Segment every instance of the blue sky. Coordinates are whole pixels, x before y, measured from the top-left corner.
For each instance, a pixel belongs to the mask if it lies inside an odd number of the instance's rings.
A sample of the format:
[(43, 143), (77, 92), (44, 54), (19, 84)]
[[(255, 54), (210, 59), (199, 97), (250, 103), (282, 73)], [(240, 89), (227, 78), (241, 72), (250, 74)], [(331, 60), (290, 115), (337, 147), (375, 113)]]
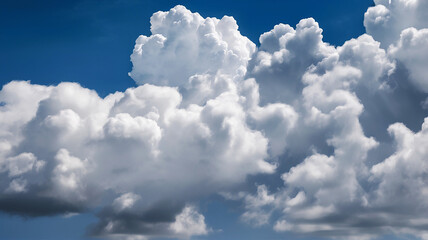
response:
[(95, 90), (102, 95), (125, 89), (135, 84), (127, 75), (132, 66), (129, 59), (136, 37), (150, 34), (150, 16), (155, 12), (161, 10), (165, 11), (176, 5), (181, 4), (205, 17), (221, 17), (225, 15), (233, 16), (238, 22), (241, 33), (257, 44), (259, 36), (279, 23), (286, 23), (294, 26), (303, 18), (314, 17), (320, 24), (324, 31), (324, 37), (327, 42), (338, 45), (351, 38), (364, 34), (363, 15), (367, 8), (373, 4), (371, 0), (357, 1), (330, 1), (326, 4), (314, 0), (294, 1), (270, 1), (265, 4), (255, 1), (139, 1), (107, 1), (100, 5), (97, 1), (43, 1), (39, 2), (27, 1), (3, 1), (1, 12), (3, 34), (0, 38), (2, 48), (1, 65), (6, 67), (2, 71), (0, 78), (2, 84), (15, 80), (30, 80), (34, 83), (47, 84), (56, 84), (62, 81), (73, 81)]
[[(32, 217), (26, 210), (18, 210), (18, 215), (14, 211), (0, 206), (0, 240), (36, 239), (36, 240), (63, 239), (94, 239), (87, 233), (95, 231), (99, 239), (108, 239), (109, 234), (124, 233), (123, 230), (104, 233), (96, 228), (113, 219), (121, 222), (124, 215), (114, 213), (117, 202), (127, 206), (123, 197), (129, 197), (132, 207), (135, 202), (146, 200), (145, 193), (147, 193), (148, 205), (138, 205), (141, 214), (138, 217), (144, 218), (148, 210), (144, 207), (158, 206), (158, 203), (166, 203), (164, 211), (171, 210), (177, 217), (184, 206), (196, 206), (197, 211), (191, 208), (192, 217), (204, 216), (204, 234), (170, 233), (169, 230), (148, 230), (148, 235), (162, 236), (156, 239), (191, 237), (191, 239), (216, 240), (248, 239), (248, 240), (266, 240), (293, 239), (321, 240), (335, 237), (346, 239), (351, 236), (366, 237), (367, 235), (376, 239), (419, 239), (420, 234), (426, 233), (426, 223), (416, 227), (406, 225), (404, 230), (399, 227), (402, 222), (397, 219), (426, 220), (423, 215), (428, 208), (422, 204), (419, 209), (410, 207), (414, 205), (411, 200), (398, 198), (397, 202), (383, 202), (383, 196), (391, 196), (386, 194), (398, 194), (399, 191), (386, 184), (392, 182), (391, 185), (407, 181), (407, 179), (393, 180), (396, 178), (387, 176), (400, 175), (374, 166), (387, 160), (388, 156), (401, 156), (400, 153), (406, 149), (398, 147), (402, 142), (399, 134), (406, 131), (406, 126), (412, 130), (407, 136), (413, 139), (414, 145), (423, 149), (428, 142), (422, 137), (424, 117), (428, 116), (428, 105), (427, 91), (425, 87), (428, 80), (420, 77), (424, 70), (420, 70), (420, 66), (427, 62), (423, 56), (413, 57), (414, 51), (397, 44), (401, 41), (398, 33), (390, 50), (387, 47), (374, 43), (389, 44), (386, 34), (377, 28), (364, 28), (364, 15), (368, 8), (376, 6), (372, 0), (339, 0), (319, 1), (319, 0), (283, 1), (137, 1), (137, 0), (92, 1), (92, 0), (50, 1), (4, 1), (0, 2), (0, 84), (5, 86), (13, 80), (30, 80), (32, 84), (56, 86), (62, 82), (77, 82), (83, 89), (92, 89), (103, 98), (114, 92), (125, 92), (128, 88), (133, 88), (148, 82), (154, 85), (178, 87), (164, 94), (172, 98), (177, 94), (184, 99), (181, 106), (184, 110), (185, 104), (193, 102), (192, 89), (188, 89), (184, 85), (168, 82), (165, 84), (160, 80), (157, 82), (146, 77), (152, 74), (162, 79), (162, 69), (158, 72), (143, 65), (152, 58), (155, 65), (162, 65), (168, 73), (170, 65), (164, 63), (174, 63), (182, 60), (178, 57), (170, 61), (159, 54), (145, 58), (135, 55), (136, 60), (130, 61), (135, 42), (140, 35), (150, 36), (150, 17), (157, 11), (167, 11), (177, 5), (183, 5), (193, 13), (198, 12), (204, 18), (215, 17), (221, 19), (224, 15), (233, 16), (239, 26), (240, 34), (249, 38), (256, 45), (253, 50), (248, 50), (253, 58), (252, 60), (245, 60), (246, 74), (234, 78), (242, 79), (253, 77), (260, 86), (260, 110), (272, 103), (282, 104), (280, 108), (285, 117), (281, 122), (275, 116), (270, 120), (269, 110), (261, 117), (242, 123), (248, 131), (245, 139), (255, 139), (251, 146), (257, 149), (266, 142), (267, 147), (253, 153), (253, 155), (259, 154), (276, 169), (272, 171), (249, 163), (241, 166), (235, 165), (229, 167), (236, 172), (236, 176), (244, 176), (238, 180), (226, 174), (194, 181), (207, 181), (209, 183), (200, 185), (187, 181), (186, 175), (195, 173), (189, 170), (183, 170), (182, 180), (178, 180), (177, 199), (172, 194), (175, 182), (167, 177), (149, 176), (143, 184), (136, 183), (138, 177), (146, 172), (137, 173), (118, 183), (113, 179), (120, 175), (102, 175), (109, 171), (102, 171), (87, 178), (82, 177), (87, 185), (96, 186), (94, 182), (106, 181), (109, 184), (98, 186), (94, 194), (83, 192), (62, 192), (53, 186), (45, 185), (43, 173), (52, 171), (45, 176), (54, 176), (60, 168), (54, 166), (61, 156), (86, 165), (86, 152), (95, 158), (108, 158), (107, 162), (98, 162), (98, 164), (111, 164), (109, 153), (122, 161), (120, 154), (114, 155), (115, 150), (125, 152), (125, 158), (132, 158), (134, 151), (139, 151), (131, 140), (106, 139), (94, 145), (88, 140), (79, 141), (80, 137), (70, 138), (69, 143), (56, 147), (57, 139), (68, 139), (60, 130), (51, 136), (51, 132), (43, 132), (45, 129), (39, 126), (53, 119), (54, 113), (39, 121), (39, 118), (45, 112), (60, 111), (63, 113), (69, 109), (60, 105), (66, 103), (66, 100), (62, 101), (61, 91), (58, 97), (43, 98), (42, 107), (35, 106), (32, 110), (34, 116), (29, 117), (23, 125), (18, 127), (4, 119), (13, 115), (19, 123), (25, 118), (16, 113), (1, 116), (6, 123), (0, 128), (0, 140), (10, 142), (11, 150), (4, 150), (4, 154), (0, 152), (0, 180), (5, 181), (0, 185), (0, 199), (9, 199), (9, 190), (14, 180), (18, 185), (25, 181), (24, 188), (29, 194), (16, 190), (17, 197), (33, 201), (32, 194), (40, 195), (48, 192), (57, 200), (62, 197), (56, 197), (62, 194), (71, 200), (75, 196), (85, 195), (90, 201), (82, 203), (76, 200), (80, 214), (64, 217), (65, 212), (58, 211), (54, 216), (43, 216)], [(264, 69), (261, 62), (255, 62), (256, 56), (262, 52), (269, 52), (270, 60), (274, 56), (266, 39), (265, 45), (259, 43), (260, 35), (273, 29), (275, 25), (280, 23), (288, 24), (294, 28), (303, 19), (313, 17), (322, 30), (323, 37), (319, 44), (321, 51), (305, 59), (305, 49), (299, 48), (299, 40), (288, 45), (297, 44), (295, 58), (269, 64), (270, 69)], [(323, 99), (310, 102), (311, 97), (302, 94), (320, 87), (310, 82), (311, 77), (327, 83), (320, 88), (336, 84), (347, 97), (337, 102), (351, 102), (346, 106), (351, 110), (343, 116), (331, 113), (333, 117), (316, 120), (316, 124), (304, 126), (313, 116), (303, 109), (312, 103), (314, 108), (328, 109), (334, 100), (318, 107), (317, 102), (332, 99), (324, 95)], [(303, 212), (303, 208), (286, 205), (301, 192), (324, 208), (322, 209), (332, 215), (303, 219), (292, 214), (298, 213), (302, 216), (308, 212), (312, 213), (318, 210), (308, 207)], [(318, 158), (326, 161), (346, 161), (361, 153), (362, 165), (356, 164), (337, 171), (356, 176), (357, 180), (346, 182), (340, 173), (330, 173), (328, 167), (341, 165), (328, 165), (325, 169), (320, 164)], [(49, 170), (29, 174), (29, 170), (5, 170), (7, 166), (1, 163), (21, 159), (19, 154), (31, 152), (33, 157), (27, 161), (34, 162), (34, 170), (39, 162)], [(186, 140), (202, 148), (189, 146), (189, 155), (203, 153), (202, 155), (194, 158), (202, 162), (199, 170), (197, 164), (194, 171), (204, 173), (206, 161), (218, 160), (213, 152), (203, 152), (207, 143), (197, 137)], [(298, 174), (304, 175), (306, 166), (309, 169), (312, 166), (322, 171), (323, 176), (331, 175), (337, 178), (331, 182), (328, 179), (325, 185), (317, 185)], [(341, 187), (351, 185), (358, 181), (358, 190), (350, 195), (361, 196), (362, 202), (368, 201), (369, 203), (358, 202), (357, 200), (341, 202), (348, 191)], [(420, 36), (424, 39), (426, 33), (420, 30), (427, 27), (428, 23), (422, 21), (406, 25), (416, 27), (415, 31), (408, 36)], [(161, 129), (163, 134), (171, 134), (172, 141), (166, 141), (166, 149), (160, 148), (161, 155), (168, 151), (176, 151), (173, 145), (175, 136), (169, 128)], [(13, 111), (6, 108), (14, 104), (8, 102), (14, 91), (0, 96), (2, 112)], [(347, 41), (356, 38), (369, 31), (374, 38), (361, 39), (338, 50)], [(421, 173), (410, 172), (419, 180), (421, 185), (409, 180), (411, 186), (425, 186), (426, 180), (421, 180), (425, 174), (423, 169)], [(278, 227), (284, 219), (294, 230), (274, 230), (275, 223)], [(407, 162), (408, 165), (421, 163), (427, 156), (425, 151), (413, 156), (414, 159), (422, 159), (421, 162)], [(335, 195), (321, 199), (322, 191), (315, 193), (313, 188), (326, 188), (327, 195)], [(333, 79), (345, 79), (345, 87), (336, 82), (331, 83), (328, 77), (331, 72)], [(136, 229), (131, 226), (125, 230), (145, 236), (145, 230)], [(309, 226), (328, 226), (323, 230), (298, 230)], [(275, 124), (285, 124), (291, 129), (281, 133)], [(347, 136), (358, 137), (352, 144), (356, 146), (347, 147)], [(425, 193), (420, 195), (410, 190), (403, 195), (414, 196), (415, 201)], [(9, 137), (14, 134), (3, 135), (3, 132), (16, 133), (21, 136), (17, 141)], [(116, 110), (113, 107), (110, 112), (134, 113), (126, 108)], [(217, 62), (209, 62), (206, 74), (210, 75), (212, 66), (217, 67)], [(296, 82), (279, 88), (275, 81)], [(108, 123), (114, 124), (112, 115), (102, 129), (108, 134)], [(260, 186), (267, 186), (267, 196), (257, 192)], [(252, 158), (236, 150), (233, 157)], [(158, 183), (147, 187), (150, 181), (158, 181), (159, 185), (171, 185), (157, 189)], [(159, 89), (148, 88), (145, 94), (153, 92), (154, 97)], [(396, 130), (387, 127), (400, 121), (404, 127), (396, 125)], [(71, 149), (79, 149), (79, 144), (86, 147), (82, 152), (74, 152)], [(347, 77), (360, 79), (354, 89), (355, 80), (347, 82)], [(210, 101), (206, 99), (196, 103), (203, 107)], [(286, 135), (285, 144), (275, 132)], [(139, 121), (149, 124), (152, 115)], [(215, 132), (210, 120), (206, 120), (210, 131)], [(372, 93), (370, 89), (394, 89)], [(268, 215), (268, 220), (262, 224), (256, 222)], [(125, 184), (130, 190), (116, 190)], [(175, 176), (167, 165), (165, 172)], [(271, 97), (279, 92), (290, 97), (279, 95), (276, 98)], [(113, 144), (110, 152), (103, 147)], [(70, 173), (68, 180), (80, 173)], [(119, 168), (111, 170), (115, 174), (123, 169)], [(318, 29), (312, 22), (305, 23), (313, 26), (311, 29)], [(346, 149), (346, 158), (339, 154)], [(422, 10), (427, 5), (419, 1)], [(390, 11), (400, 11), (388, 5)], [(237, 83), (237, 89), (246, 88)], [(292, 125), (302, 130), (294, 131)], [(167, 59), (169, 52), (162, 52)], [(294, 74), (293, 71), (298, 72), (301, 67), (303, 72)], [(420, 150), (410, 149), (409, 152), (418, 152)], [(365, 165), (367, 172), (359, 168)], [(357, 55), (368, 53), (369, 57)], [(150, 143), (157, 135), (154, 132)], [(342, 150), (341, 140), (346, 145)], [(177, 150), (178, 159), (182, 150)], [(221, 167), (210, 170), (221, 171)], [(311, 40), (307, 47), (312, 49)], [(345, 67), (342, 69), (335, 68), (340, 65)], [(201, 72), (190, 73), (188, 77)], [(93, 149), (86, 149), (87, 146), (94, 146)], [(330, 62), (337, 61), (329, 68)], [(389, 229), (396, 230), (397, 236)], [(249, 116), (257, 115), (257, 113), (249, 113)], [(52, 149), (42, 144), (52, 145)], [(363, 227), (373, 223), (373, 227)], [(178, 132), (177, 135), (182, 136), (183, 132)], [(36, 187), (29, 184), (34, 181)], [(337, 131), (338, 126), (345, 126)], [(337, 187), (328, 188), (338, 183)], [(343, 224), (336, 219), (343, 219)], [(273, 149), (279, 145), (280, 150)], [(179, 36), (172, 34), (171, 38)], [(358, 211), (364, 212), (358, 216)], [(229, 69), (222, 65), (220, 68)], [(408, 188), (403, 184), (402, 189)], [(346, 74), (340, 75), (343, 70)], [(132, 78), (127, 74), (131, 72)], [(80, 114), (79, 111), (69, 107)], [(362, 109), (358, 110), (361, 103)], [(352, 149), (357, 149), (355, 154)]]

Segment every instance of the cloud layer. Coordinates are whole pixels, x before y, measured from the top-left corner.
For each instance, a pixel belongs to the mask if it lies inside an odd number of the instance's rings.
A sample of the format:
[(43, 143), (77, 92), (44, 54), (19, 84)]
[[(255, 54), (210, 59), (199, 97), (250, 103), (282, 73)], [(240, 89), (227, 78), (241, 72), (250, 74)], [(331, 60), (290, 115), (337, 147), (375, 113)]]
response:
[[(96, 92), (74, 83), (65, 82), (55, 86), (43, 86), (24, 81), (13, 81), (3, 86), (0, 97), (0, 211), (32, 217), (82, 212), (97, 207), (99, 222), (87, 230), (90, 235), (121, 239), (141, 239), (161, 237), (183, 238), (209, 234), (212, 230), (196, 206), (199, 199), (221, 193), (228, 200), (243, 201), (242, 219), (255, 227), (268, 224), (277, 232), (287, 231), (318, 236), (363, 239), (391, 233), (409, 234), (428, 239), (427, 173), (428, 125), (427, 111), (428, 73), (426, 69), (428, 45), (427, 3), (416, 0), (379, 1), (366, 12), (364, 23), (368, 33), (335, 47), (323, 41), (322, 30), (314, 18), (302, 19), (295, 28), (285, 24), (278, 24), (270, 31), (261, 35), (259, 48), (240, 33), (233, 17), (205, 18), (179, 5), (166, 12), (156, 12), (151, 19), (151, 36), (138, 36), (131, 58), (134, 67), (129, 74), (139, 86), (101, 98)], [(243, 185), (254, 185), (249, 176), (278, 176), (279, 188), (260, 182), (255, 192), (238, 191)]]

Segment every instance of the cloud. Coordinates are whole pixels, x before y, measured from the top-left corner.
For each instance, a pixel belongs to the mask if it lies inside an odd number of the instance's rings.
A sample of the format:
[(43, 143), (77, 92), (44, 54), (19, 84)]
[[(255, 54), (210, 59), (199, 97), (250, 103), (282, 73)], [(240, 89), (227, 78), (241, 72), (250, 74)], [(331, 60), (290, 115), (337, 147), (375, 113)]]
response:
[(2, 163), (2, 171), (4, 172), (8, 171), (9, 177), (15, 177), (23, 174), (34, 169), (37, 171), (41, 168), (43, 167), (44, 163), (43, 161), (38, 161), (35, 156), (31, 153), (22, 153), (18, 155), (18, 156), (6, 158)]
[(411, 82), (421, 91), (427, 94), (428, 90), (427, 78), (428, 72), (426, 68), (426, 63), (428, 60), (427, 54), (423, 54), (428, 51), (428, 30), (427, 28), (419, 30), (413, 28), (409, 28), (402, 31), (400, 38), (396, 44), (390, 46), (389, 50), (389, 54), (394, 58), (405, 66), (409, 70), (410, 78)]
[[(5, 201), (18, 198), (22, 202), (40, 201), (40, 205), (47, 204), (51, 201), (78, 206), (64, 209), (66, 211), (79, 211), (98, 204), (103, 191), (111, 190), (119, 194), (124, 191), (134, 192), (144, 203), (135, 207), (144, 212), (149, 205), (171, 198), (176, 198), (180, 206), (187, 201), (222, 190), (226, 190), (235, 185), (243, 182), (248, 174), (272, 173), (275, 168), (275, 162), (269, 162), (269, 139), (260, 131), (250, 127), (247, 123), (247, 119), (251, 118), (258, 128), (264, 128), (263, 122), (272, 119), (274, 126), (285, 126), (295, 121), (295, 114), (291, 108), (284, 105), (276, 105), (265, 110), (264, 107), (254, 106), (254, 117), (244, 107), (238, 92), (225, 92), (201, 106), (193, 104), (185, 108), (180, 107), (181, 95), (175, 88), (154, 86), (148, 84), (120, 93), (110, 95), (103, 99), (98, 97), (96, 93), (73, 83), (63, 83), (54, 87), (49, 87), (50, 94), (31, 109), (34, 115), (21, 125), (3, 125), (3, 131), (18, 133), (14, 136), (22, 141), (17, 140), (8, 134), (3, 140), (5, 148), (1, 161), (2, 181), (3, 211), (26, 215), (26, 209), (19, 213)], [(20, 115), (19, 108), (13, 108), (13, 102), (1, 99), (6, 103), (1, 112), (10, 115)], [(201, 227), (181, 233), (178, 229), (191, 223), (173, 224), (174, 231), (185, 236), (202, 232)], [(5, 86), (6, 90), (15, 86), (17, 92), (21, 86), (39, 88), (27, 82), (13, 82)], [(37, 214), (52, 214), (50, 209), (43, 213), (42, 209)], [(172, 219), (165, 219), (163, 226), (167, 226)], [(199, 217), (194, 220), (199, 224), (204, 220)], [(280, 147), (275, 146), (275, 154), (281, 151)], [(266, 116), (256, 117), (262, 112), (267, 112)], [(183, 209), (179, 208), (173, 214), (177, 214)], [(185, 214), (193, 215), (184, 208)], [(36, 214), (29, 211), (28, 216)]]
[(171, 237), (183, 239), (188, 239), (192, 236), (197, 235), (206, 235), (211, 231), (206, 225), (204, 216), (198, 212), (195, 206), (190, 205), (184, 206), (181, 203), (172, 201), (164, 201), (153, 205), (143, 211), (138, 211), (133, 207), (142, 201), (141, 197), (133, 193), (127, 193), (115, 199), (112, 206), (104, 209), (98, 215), (101, 220), (97, 224), (90, 227), (89, 235), (106, 237), (114, 239), (131, 239), (165, 237)]
[[(307, 60), (306, 49), (297, 49), (292, 58), (282, 61), (284, 54), (291, 51), (278, 40), (292, 39), (297, 31), (287, 25), (277, 25), (273, 30), (262, 35), (258, 61), (252, 72), (264, 71), (255, 78), (260, 82), (261, 94), (276, 93), (267, 97), (266, 101), (284, 101), (290, 103), (303, 121), (298, 121), (288, 137), (286, 151), (291, 153), (291, 160), (299, 162), (282, 173), (283, 187), (269, 194), (269, 202), (259, 201), (260, 205), (244, 200), (246, 208), (242, 216), (255, 226), (273, 222), (273, 229), (277, 231), (292, 231), (302, 234), (335, 238), (368, 239), (390, 233), (415, 235), (422, 238), (426, 237), (423, 213), (428, 211), (422, 202), (425, 180), (420, 174), (426, 174), (422, 162), (412, 164), (410, 158), (414, 161), (427, 154), (416, 149), (425, 149), (423, 137), (425, 122), (420, 132), (415, 134), (402, 123), (393, 123), (394, 114), (405, 116), (405, 110), (391, 98), (401, 97), (408, 109), (417, 112), (412, 119), (399, 117), (402, 121), (413, 125), (412, 121), (422, 121), (426, 112), (419, 106), (426, 96), (413, 92), (424, 91), (423, 68), (426, 59), (418, 51), (426, 47), (425, 29), (409, 28), (398, 34), (387, 51), (382, 49), (382, 45), (367, 34), (348, 41), (342, 46), (332, 48), (318, 58), (311, 58), (297, 76), (298, 69), (289, 75), (289, 66), (295, 66)], [(240, 193), (239, 199), (262, 199), (261, 189), (267, 188), (263, 185), (258, 187), (257, 193)], [(295, 87), (291, 99), (281, 96), (279, 92), (287, 93), (291, 81)], [(387, 129), (393, 134), (396, 144), (382, 135)], [(312, 46), (329, 46), (319, 36)], [(411, 166), (421, 166), (418, 173), (410, 171)], [(269, 47), (263, 47), (263, 41), (269, 41)], [(370, 137), (364, 129), (379, 138)], [(303, 155), (302, 161), (292, 159)], [(376, 113), (381, 108), (385, 115)], [(410, 100), (412, 95), (419, 100)], [(400, 160), (407, 163), (399, 166)], [(371, 128), (378, 123), (378, 129)], [(418, 1), (408, 1), (409, 5)], [(314, 30), (318, 24), (312, 24)], [(275, 52), (270, 54), (263, 51)]]
[(175, 221), (170, 225), (170, 229), (176, 234), (182, 235), (187, 238), (194, 235), (205, 235), (209, 232), (204, 221), (204, 216), (200, 214), (191, 206), (186, 206), (180, 214), (176, 216)]
[[(56, 86), (44, 86), (34, 85), (29, 82), (14, 81), (4, 86), (0, 94), (2, 119), (18, 119), (18, 121), (5, 121), (1, 128), (2, 150), (0, 159), (2, 210), (14, 214), (33, 216), (80, 212), (93, 207), (103, 207), (99, 215), (100, 222), (89, 231), (93, 235), (112, 237), (131, 235), (137, 237), (164, 236), (182, 238), (209, 233), (203, 216), (188, 204), (201, 198), (222, 191), (227, 191), (243, 183), (249, 175), (274, 173), (277, 165), (277, 156), (284, 152), (286, 135), (299, 117), (293, 108), (283, 103), (260, 106), (257, 83), (252, 79), (244, 80), (247, 63), (255, 50), (255, 45), (245, 37), (240, 35), (235, 20), (230, 17), (205, 19), (179, 5), (169, 11), (155, 13), (152, 18), (152, 37), (138, 37), (132, 58), (134, 68), (130, 74), (140, 86), (100, 98), (95, 91), (87, 89), (76, 83), (62, 83)], [(40, 207), (32, 209), (23, 205), (37, 202)], [(161, 68), (149, 67), (148, 62)], [(13, 199), (19, 199), (12, 208)], [(181, 63), (174, 67), (171, 63)], [(20, 93), (28, 91), (28, 96)], [(22, 110), (26, 114), (20, 117)]]
[(257, 188), (257, 196), (247, 195), (245, 196), (244, 200), (247, 211), (242, 215), (242, 219), (247, 222), (254, 225), (259, 226), (267, 224), (271, 215), (271, 211), (264, 211), (266, 206), (272, 205), (274, 203), (275, 197), (269, 194), (267, 187), (264, 185), (259, 185)]
[[(302, 19), (295, 28), (285, 24), (278, 24), (270, 31), (261, 35), (259, 48), (239, 32), (237, 22), (231, 17), (205, 18), (179, 5), (166, 12), (156, 12), (151, 19), (151, 36), (138, 36), (131, 58), (133, 68), (129, 74), (139, 86), (101, 98), (95, 91), (67, 82), (54, 86), (42, 86), (23, 81), (13, 81), (3, 86), (0, 97), (0, 211), (31, 217), (61, 214), (71, 214), (97, 208), (99, 221), (88, 229), (88, 235), (117, 239), (183, 238), (209, 234), (211, 230), (197, 206), (198, 200), (220, 193), (227, 199), (244, 202), (241, 220), (255, 226), (270, 225), (275, 232), (292, 231), (301, 234), (335, 238), (366, 239), (389, 233), (408, 234), (426, 238), (426, 188), (427, 124), (425, 66), (427, 60), (423, 50), (428, 46), (424, 18), (426, 4), (421, 1), (398, 0), (394, 1), (375, 1), (376, 6), (368, 9), (364, 19), (367, 33), (336, 47), (323, 41), (322, 30), (313, 18)], [(256, 193), (243, 191), (254, 184), (253, 176), (259, 176)]]
[(426, 1), (422, 0), (374, 0), (375, 6), (368, 9), (364, 16), (364, 25), (368, 34), (372, 35), (374, 39), (380, 42), (385, 50), (389, 45), (395, 43), (400, 37), (401, 32), (406, 29), (412, 27), (419, 29), (428, 28), (427, 13), (428, 5)]
[(300, 21), (294, 30), (290, 25), (281, 24), (277, 25), (270, 31), (265, 33), (260, 36), (260, 47), (250, 63), (247, 77), (254, 77), (260, 85), (260, 92), (262, 104), (274, 102), (285, 102), (291, 104), (299, 95), (304, 87), (301, 81), (301, 77), (309, 66), (317, 63), (328, 56), (334, 53), (334, 47), (322, 41), (322, 30), (314, 19), (308, 18)]
[[(292, 186), (300, 189), (298, 193), (294, 194), (285, 189), (273, 195), (276, 204), (270, 208), (281, 209), (284, 213), (283, 219), (276, 221), (274, 227), (275, 231), (293, 231), (321, 236), (340, 237), (352, 237), (356, 239), (373, 238), (379, 235), (389, 232), (400, 234), (412, 234), (422, 239), (426, 238), (426, 216), (427, 207), (424, 200), (426, 192), (426, 179), (422, 176), (427, 173), (424, 160), (427, 141), (426, 134), (426, 127), (428, 119), (425, 119), (420, 132), (414, 133), (399, 122), (390, 126), (388, 130), (394, 137), (396, 144), (395, 153), (381, 162), (370, 167), (369, 172), (364, 174), (360, 171), (350, 173), (349, 168), (343, 169), (341, 173), (347, 175), (338, 177), (336, 170), (341, 163), (337, 162), (335, 158), (321, 155), (312, 156), (282, 176), (288, 188)], [(357, 174), (363, 174), (370, 184), (371, 192), (364, 188), (362, 181), (357, 178), (351, 182), (347, 182)], [(344, 189), (337, 188), (344, 185)], [(328, 185), (320, 186), (324, 183)]]
[(152, 36), (147, 37), (142, 35), (137, 39), (131, 59), (133, 66), (130, 76), (138, 83), (151, 83), (172, 86), (180, 86), (187, 83), (189, 77), (199, 74), (225, 74), (233, 76), (245, 75), (247, 63), (256, 48), (254, 43), (239, 33), (237, 23), (233, 17), (225, 16), (221, 19), (201, 17), (198, 13), (192, 13), (183, 6), (177, 6), (168, 11), (155, 13), (150, 19)]

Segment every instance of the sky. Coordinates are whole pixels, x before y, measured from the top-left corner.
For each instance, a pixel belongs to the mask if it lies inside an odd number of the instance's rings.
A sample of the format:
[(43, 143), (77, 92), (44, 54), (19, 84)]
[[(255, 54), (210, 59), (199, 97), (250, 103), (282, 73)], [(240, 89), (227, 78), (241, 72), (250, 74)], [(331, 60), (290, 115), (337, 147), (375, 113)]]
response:
[(0, 153), (0, 239), (125, 239), (193, 239), (206, 240), (249, 239), (307, 239), (428, 239), (428, 123), (428, 2), (423, 0), (275, 1), (139, 1), (135, 0), (95, 1), (5, 1), (0, 3)]

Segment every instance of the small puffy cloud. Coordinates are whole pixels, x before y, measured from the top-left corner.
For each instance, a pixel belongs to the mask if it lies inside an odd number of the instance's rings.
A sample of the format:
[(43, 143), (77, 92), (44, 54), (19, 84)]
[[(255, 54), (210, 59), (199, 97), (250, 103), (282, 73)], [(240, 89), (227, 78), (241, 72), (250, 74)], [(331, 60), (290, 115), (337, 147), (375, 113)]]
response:
[(114, 200), (112, 206), (118, 211), (123, 211), (124, 209), (131, 208), (135, 203), (137, 201), (140, 199), (140, 196), (133, 193), (127, 193), (125, 194), (124, 194)]
[(197, 212), (194, 207), (190, 206), (186, 206), (181, 213), (177, 215), (174, 222), (170, 225), (170, 229), (174, 232), (173, 233), (178, 235), (182, 238), (188, 238), (194, 235), (206, 235), (209, 231), (206, 225), (204, 216)]
[(247, 195), (245, 196), (244, 200), (246, 208), (246, 212), (242, 215), (242, 219), (247, 222), (252, 224), (258, 226), (264, 225), (268, 223), (270, 218), (271, 212), (264, 210), (268, 207), (274, 204), (275, 199), (274, 195), (269, 194), (267, 187), (264, 185), (259, 185), (257, 188), (257, 196)]

